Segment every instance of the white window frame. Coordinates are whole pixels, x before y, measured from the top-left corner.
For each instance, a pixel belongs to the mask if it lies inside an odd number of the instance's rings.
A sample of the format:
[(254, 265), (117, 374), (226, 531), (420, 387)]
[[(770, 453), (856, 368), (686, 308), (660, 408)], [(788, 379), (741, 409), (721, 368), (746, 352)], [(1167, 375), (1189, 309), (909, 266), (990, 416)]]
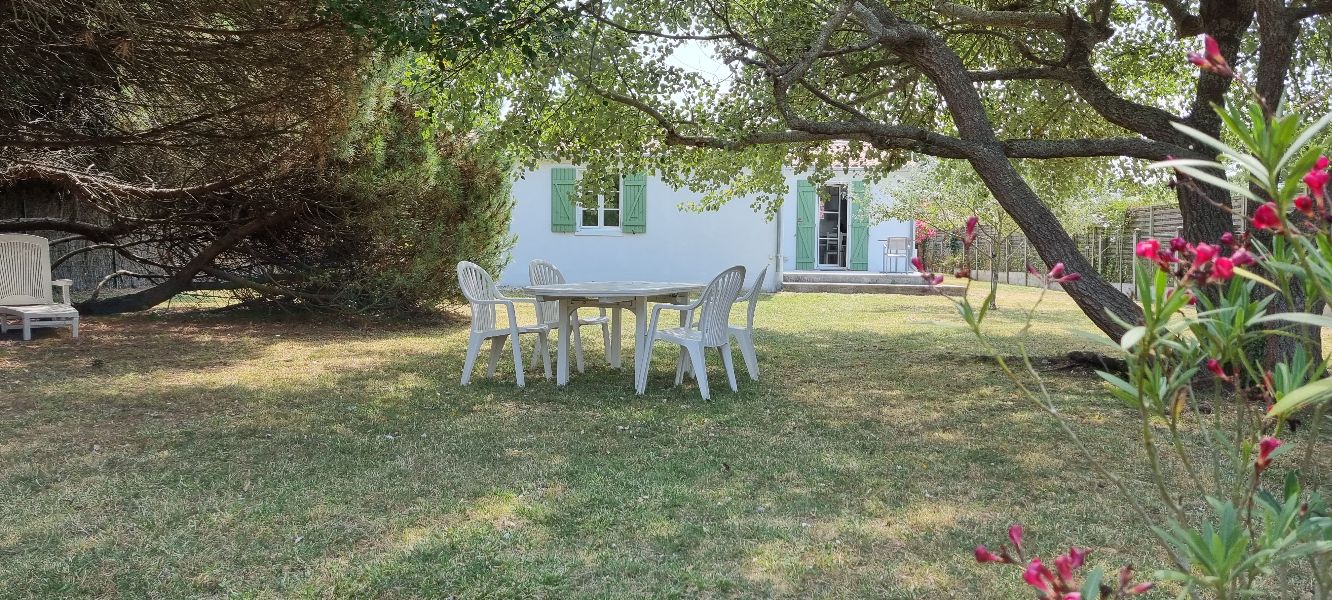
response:
[[(618, 236), (623, 234), (624, 204), (624, 178), (622, 174), (617, 174), (618, 183), (617, 188), (618, 202), (617, 207), (614, 211), (619, 213), (619, 225), (605, 226), (605, 195), (599, 192), (597, 196), (598, 205), (596, 208), (598, 225), (583, 225), (584, 206), (583, 201), (584, 196), (579, 190), (575, 204), (575, 233), (583, 235), (605, 235)], [(581, 183), (584, 173), (584, 169), (576, 169), (576, 183)]]

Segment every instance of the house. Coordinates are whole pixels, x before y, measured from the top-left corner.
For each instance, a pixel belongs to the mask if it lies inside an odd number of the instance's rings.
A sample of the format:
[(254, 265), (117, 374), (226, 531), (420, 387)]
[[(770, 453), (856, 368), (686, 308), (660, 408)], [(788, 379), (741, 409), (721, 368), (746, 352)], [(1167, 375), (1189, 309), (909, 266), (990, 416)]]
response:
[(559, 266), (569, 280), (640, 280), (706, 282), (717, 273), (739, 263), (753, 273), (770, 266), (765, 288), (772, 292), (780, 287), (783, 273), (820, 270), (857, 271), (875, 273), (912, 271), (906, 254), (890, 257), (885, 264), (884, 239), (897, 238), (893, 244), (912, 249), (913, 223), (903, 221), (867, 222), (869, 202), (888, 202), (892, 181), (876, 185), (864, 182), (861, 169), (846, 169), (824, 184), (812, 185), (804, 174), (787, 171), (788, 191), (774, 219), (754, 211), (744, 199), (736, 199), (716, 211), (695, 212), (681, 206), (699, 200), (703, 194), (686, 189), (674, 189), (654, 175), (630, 174), (612, 177), (598, 185), (577, 186), (582, 170), (568, 164), (542, 163), (532, 170), (519, 173), (512, 188), (516, 204), (509, 230), (517, 237), (509, 265), (500, 278), (501, 285), (518, 287), (528, 283), (527, 263), (536, 258), (548, 260)]

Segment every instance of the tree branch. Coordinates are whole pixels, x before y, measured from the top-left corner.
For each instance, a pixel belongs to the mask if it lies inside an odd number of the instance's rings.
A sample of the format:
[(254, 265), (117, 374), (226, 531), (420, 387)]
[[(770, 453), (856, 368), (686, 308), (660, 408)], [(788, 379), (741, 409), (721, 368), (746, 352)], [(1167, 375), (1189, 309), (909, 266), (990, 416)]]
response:
[(86, 222), (55, 218), (18, 218), (16, 219), (0, 220), (0, 232), (60, 231), (77, 235), (90, 240), (101, 242), (113, 242), (117, 236), (125, 233), (127, 229), (123, 226), (105, 226)]
[(1201, 18), (1190, 11), (1187, 5), (1179, 0), (1146, 0), (1150, 2), (1162, 6), (1175, 24), (1177, 34), (1180, 38), (1194, 36), (1203, 32)]
[(1061, 32), (1069, 28), (1069, 17), (1063, 14), (1055, 13), (1016, 11), (984, 11), (946, 1), (935, 3), (934, 9), (942, 15), (972, 24), (998, 27)]

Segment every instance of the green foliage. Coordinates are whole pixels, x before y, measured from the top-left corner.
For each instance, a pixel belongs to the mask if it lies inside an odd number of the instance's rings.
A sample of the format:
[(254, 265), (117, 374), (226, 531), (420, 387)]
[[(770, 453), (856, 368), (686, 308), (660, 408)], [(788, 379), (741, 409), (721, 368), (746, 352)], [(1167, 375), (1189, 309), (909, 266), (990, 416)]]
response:
[[(1216, 109), (1236, 146), (1177, 123), (1176, 127), (1216, 151), (1226, 164), (1196, 159), (1167, 160), (1155, 166), (1175, 169), (1182, 187), (1201, 181), (1258, 203), (1267, 214), (1254, 216), (1255, 235), (1194, 245), (1177, 240), (1164, 249), (1154, 240), (1140, 242), (1137, 283), (1143, 322), (1126, 324), (1119, 346), (1126, 353), (1127, 375), (1100, 372), (1112, 394), (1140, 416), (1142, 444), (1157, 492), (1154, 502), (1168, 517), (1152, 518), (1146, 497), (1131, 492), (1118, 475), (1099, 465), (1096, 472), (1113, 483), (1133, 506), (1173, 559), (1174, 567), (1160, 571), (1157, 577), (1183, 585), (1184, 593), (1223, 599), (1255, 596), (1265, 580), (1275, 580), (1283, 590), (1304, 586), (1319, 600), (1332, 598), (1332, 522), (1319, 491), (1301, 485), (1312, 474), (1314, 449), (1323, 437), (1332, 390), (1328, 357), (1302, 349), (1269, 364), (1257, 359), (1253, 350), (1281, 337), (1293, 337), (1317, 349), (1318, 328), (1332, 326), (1332, 319), (1316, 311), (1332, 299), (1332, 212), (1327, 201), (1328, 160), (1315, 142), (1332, 122), (1332, 113), (1309, 125), (1296, 113), (1279, 113), (1257, 102)], [(1025, 395), (1062, 420), (1044, 386), (1026, 383), (997, 352), (996, 359)], [(1301, 460), (1283, 462), (1288, 469), (1277, 493), (1267, 472), (1298, 443), (1306, 446)], [(988, 345), (981, 328), (985, 315), (964, 298), (954, 302), (973, 332)], [(1278, 440), (1287, 424), (1296, 419), (1307, 424), (1305, 436)], [(1191, 486), (1170, 486), (1165, 471), (1172, 466), (1186, 472)], [(1204, 368), (1212, 374), (1214, 393), (1208, 394), (1198, 375)], [(1040, 375), (1025, 360), (1026, 374), (1040, 382)], [(1186, 448), (1202, 446), (1201, 458)], [(1204, 397), (1209, 404), (1206, 412), (1198, 406)], [(1196, 517), (1204, 507), (1212, 514)]]
[(413, 96), (393, 79), (399, 69), (387, 67), (367, 89), (361, 100), (357, 118), (339, 144), (332, 168), (333, 178), (330, 192), (342, 198), (349, 242), (342, 247), (344, 267), (319, 275), (331, 285), (343, 285), (349, 308), (398, 313), (428, 309), (459, 296), (454, 265), (461, 260), (476, 262), (494, 273), (504, 269), (512, 239), (508, 229), (512, 206), (508, 165), (501, 153), (464, 137), (430, 129), (429, 120)]

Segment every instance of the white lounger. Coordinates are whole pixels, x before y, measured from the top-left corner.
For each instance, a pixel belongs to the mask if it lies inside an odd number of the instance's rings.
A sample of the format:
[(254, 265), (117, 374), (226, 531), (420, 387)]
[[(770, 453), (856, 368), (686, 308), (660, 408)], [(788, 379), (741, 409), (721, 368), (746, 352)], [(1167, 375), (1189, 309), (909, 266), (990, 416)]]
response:
[[(70, 327), (73, 337), (78, 337), (79, 314), (70, 304), (70, 289), (72, 281), (65, 279), (52, 281), (49, 253), (49, 241), (44, 237), (22, 234), (0, 234), (0, 333), (7, 333), (10, 328), (21, 327), (24, 341), (31, 340), (31, 329), (41, 327)], [(53, 299), (53, 288), (58, 286), (62, 290), (60, 303)]]

